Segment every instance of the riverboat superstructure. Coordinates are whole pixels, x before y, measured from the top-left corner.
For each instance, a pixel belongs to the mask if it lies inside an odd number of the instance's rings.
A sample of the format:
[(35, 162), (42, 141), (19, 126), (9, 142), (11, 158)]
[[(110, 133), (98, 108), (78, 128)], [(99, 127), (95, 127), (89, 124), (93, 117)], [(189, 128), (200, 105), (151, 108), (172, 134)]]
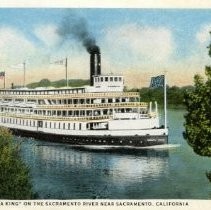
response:
[(38, 138), (44, 140), (69, 143), (73, 145), (87, 145), (141, 147), (164, 144), (168, 142), (168, 129), (159, 125), (159, 117), (157, 103), (148, 103), (140, 102), (139, 92), (130, 92), (124, 91), (124, 80), (123, 76), (117, 75), (101, 75), (99, 50), (95, 51), (91, 55), (90, 66), (91, 70), (90, 77), (90, 86), (86, 86), (78, 88), (43, 88), (29, 89), (25, 88), (19, 89), (4, 89), (0, 90), (0, 126), (7, 127), (12, 130), (14, 134), (19, 135)]

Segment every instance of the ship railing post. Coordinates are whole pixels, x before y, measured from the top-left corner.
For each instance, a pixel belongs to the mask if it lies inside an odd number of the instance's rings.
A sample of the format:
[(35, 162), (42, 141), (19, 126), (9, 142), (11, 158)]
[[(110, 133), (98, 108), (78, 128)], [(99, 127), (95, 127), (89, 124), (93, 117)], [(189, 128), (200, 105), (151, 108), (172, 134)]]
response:
[(150, 105), (149, 109), (150, 115), (152, 111), (152, 102), (150, 102), (149, 107)]
[(155, 107), (156, 117), (158, 114), (158, 108), (157, 101), (155, 101)]

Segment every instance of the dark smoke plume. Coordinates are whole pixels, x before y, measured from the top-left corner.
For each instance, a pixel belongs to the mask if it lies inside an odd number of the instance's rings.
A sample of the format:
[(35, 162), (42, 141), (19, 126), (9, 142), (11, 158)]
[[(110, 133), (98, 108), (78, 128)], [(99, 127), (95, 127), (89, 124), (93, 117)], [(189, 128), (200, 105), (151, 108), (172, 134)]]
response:
[(99, 49), (96, 45), (96, 41), (94, 37), (93, 37), (88, 29), (88, 25), (85, 19), (81, 17), (79, 17), (71, 13), (72, 14), (67, 15), (63, 20), (57, 31), (57, 32), (63, 40), (67, 40), (68, 39), (73, 38), (77, 40), (82, 43), (82, 44), (86, 49), (86, 50), (90, 53), (94, 51), (99, 51)]

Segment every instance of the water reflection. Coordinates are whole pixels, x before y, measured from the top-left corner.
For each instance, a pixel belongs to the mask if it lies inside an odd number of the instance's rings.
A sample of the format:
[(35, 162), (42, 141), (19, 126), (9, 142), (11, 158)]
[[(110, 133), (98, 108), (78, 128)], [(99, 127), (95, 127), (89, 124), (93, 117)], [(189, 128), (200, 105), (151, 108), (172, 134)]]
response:
[(179, 144), (179, 147), (161, 151), (160, 150), (126, 151), (99, 151), (74, 149), (68, 145), (62, 144), (53, 144), (29, 139), (25, 139), (22, 145), (22, 153), (24, 161), (26, 161), (30, 167), (35, 192), (39, 194), (39, 198), (66, 199), (102, 198), (117, 199), (210, 199), (211, 193), (210, 183), (205, 175), (205, 171), (210, 169), (210, 158), (201, 157), (195, 154), (182, 136), (184, 117), (183, 119), (184, 111), (178, 110), (168, 110), (169, 124), (169, 145)]
[[(66, 199), (77, 198), (118, 198), (121, 194), (126, 192), (128, 188), (135, 188), (140, 187), (142, 183), (158, 179), (159, 176), (168, 172), (168, 151), (146, 150), (137, 151), (125, 150), (100, 151), (76, 149), (64, 144), (45, 143), (37, 141), (27, 140), (22, 143), (22, 152), (24, 157), (31, 169), (35, 188), (41, 198), (61, 198)], [(121, 192), (115, 197), (114, 197), (115, 191)]]

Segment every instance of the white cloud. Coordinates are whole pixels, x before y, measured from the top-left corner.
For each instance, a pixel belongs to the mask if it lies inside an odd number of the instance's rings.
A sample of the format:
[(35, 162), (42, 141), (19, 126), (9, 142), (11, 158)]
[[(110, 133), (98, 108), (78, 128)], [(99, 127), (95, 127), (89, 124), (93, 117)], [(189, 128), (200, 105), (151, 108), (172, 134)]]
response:
[(27, 39), (22, 32), (12, 28), (7, 27), (3, 27), (1, 28), (0, 29), (0, 47), (1, 51), (0, 58), (9, 62), (13, 62), (22, 61), (32, 54), (34, 54), (36, 50), (35, 45), (34, 47), (33, 43), (28, 40)]
[(193, 56), (193, 62), (197, 62), (202, 65), (211, 65), (211, 60), (208, 54), (208, 50), (209, 51), (207, 48), (211, 40), (210, 32), (211, 30), (211, 22), (210, 24), (202, 25), (196, 34), (195, 37), (197, 41), (197, 46), (196, 44), (195, 51), (189, 57)]
[(105, 40), (107, 46), (110, 46), (110, 50), (116, 52), (116, 53), (120, 52), (121, 54), (125, 51), (128, 55), (130, 60), (131, 57), (135, 57), (139, 60), (143, 60), (146, 62), (166, 62), (171, 56), (175, 50), (175, 46), (172, 34), (170, 30), (164, 27), (158, 27), (142, 26), (135, 24), (129, 24), (114, 28), (108, 28)]
[[(120, 71), (126, 74), (128, 74), (126, 79), (131, 77), (132, 78), (129, 82), (131, 86), (141, 84), (147, 85), (146, 77), (147, 79), (151, 75), (161, 73), (164, 69), (168, 71), (170, 85), (187, 85), (193, 83), (193, 76), (197, 73), (203, 74), (205, 65), (211, 65), (211, 60), (209, 56), (207, 47), (210, 41), (210, 36), (211, 24), (201, 26), (195, 36), (195, 40), (193, 40), (194, 47), (191, 48), (186, 56), (182, 57), (182, 56), (179, 57), (176, 55), (178, 46), (176, 45), (175, 38), (172, 32), (167, 28), (159, 26), (152, 27), (146, 26), (142, 26), (135, 24), (128, 24), (114, 28), (107, 29), (104, 47), (106, 51), (102, 54), (107, 54), (106, 63), (102, 57), (102, 60), (108, 69), (110, 65), (112, 71)], [(116, 62), (123, 65), (116, 65), (115, 62)]]
[[(192, 83), (193, 75), (197, 72), (204, 72), (204, 66), (211, 62), (208, 56), (206, 47), (210, 40), (209, 32), (211, 28), (211, 24), (203, 25), (195, 35), (195, 47), (189, 51), (189, 55), (179, 59), (175, 59), (174, 54), (177, 49), (174, 40), (173, 33), (167, 28), (159, 26), (152, 27), (148, 26), (141, 26), (137, 24), (128, 24), (117, 27), (111, 27), (106, 30), (105, 37), (98, 41), (102, 52), (102, 73), (117, 73), (121, 72), (127, 76), (126, 79), (131, 86), (148, 85), (150, 75), (161, 73), (165, 68), (169, 73), (169, 79), (170, 85), (184, 85)], [(6, 60), (8, 66), (22, 62), (29, 57), (31, 58), (27, 71), (27, 82), (33, 81), (49, 77), (52, 81), (63, 77), (64, 69), (56, 66), (52, 68), (49, 65), (51, 61), (68, 56), (68, 70), (70, 78), (89, 78), (89, 54), (82, 47), (80, 43), (70, 42), (64, 44), (58, 48), (54, 47), (60, 41), (56, 31), (56, 25), (51, 25), (45, 25), (37, 26), (33, 31), (36, 37), (42, 41), (42, 45), (36, 43), (27, 36), (21, 31), (14, 28), (4, 27), (0, 27), (0, 60)], [(21, 75), (19, 70), (8, 69), (8, 84), (15, 81), (21, 80)], [(9, 72), (14, 73), (15, 76), (10, 76)]]
[(200, 44), (204, 44), (210, 41), (210, 34), (211, 28), (211, 24), (207, 24), (203, 26), (202, 26), (198, 32), (197, 31), (196, 38)]
[(58, 43), (59, 39), (59, 37), (57, 33), (56, 34), (57, 27), (55, 25), (51, 24), (47, 25), (42, 25), (38, 26), (34, 29), (34, 33), (38, 39), (40, 39), (45, 45), (49, 47), (53, 46)]

